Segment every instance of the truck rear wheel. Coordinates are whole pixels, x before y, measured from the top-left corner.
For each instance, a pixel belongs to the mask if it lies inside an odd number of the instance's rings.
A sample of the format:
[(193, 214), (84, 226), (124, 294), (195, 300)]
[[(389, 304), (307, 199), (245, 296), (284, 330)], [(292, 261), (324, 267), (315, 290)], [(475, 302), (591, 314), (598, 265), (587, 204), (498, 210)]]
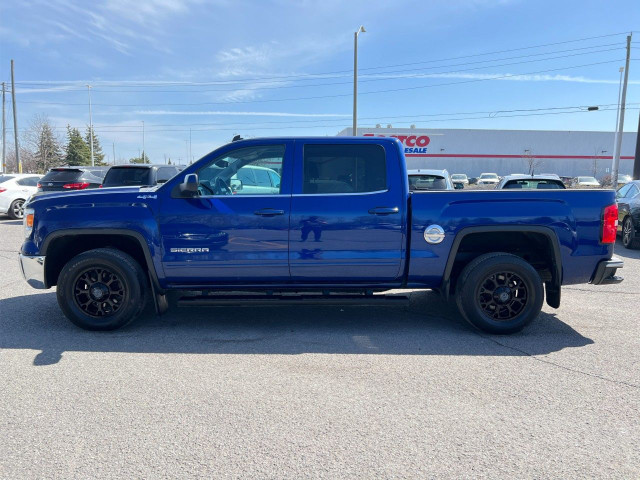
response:
[(146, 304), (147, 280), (141, 267), (131, 256), (119, 250), (108, 248), (101, 248), (88, 251), (74, 257), (64, 266), (58, 279), (57, 292), (58, 303), (66, 317), (77, 326), (89, 330), (112, 330), (122, 327), (136, 319), (141, 313)]
[(528, 263), (518, 256), (505, 253), (491, 253), (479, 256), (469, 263), (462, 271), (457, 284), (456, 301), (459, 309), (464, 318), (475, 327), (488, 333), (501, 334), (518, 332), (539, 315), (543, 304), (543, 283), (537, 271)]

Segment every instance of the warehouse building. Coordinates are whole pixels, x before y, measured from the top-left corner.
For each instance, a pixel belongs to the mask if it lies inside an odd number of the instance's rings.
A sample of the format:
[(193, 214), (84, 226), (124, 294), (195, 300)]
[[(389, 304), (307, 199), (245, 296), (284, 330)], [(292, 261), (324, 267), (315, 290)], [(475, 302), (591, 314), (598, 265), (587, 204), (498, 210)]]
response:
[[(612, 163), (615, 136), (613, 132), (577, 131), (501, 130), (395, 128), (391, 126), (384, 128), (358, 128), (358, 134), (366, 136), (390, 136), (398, 138), (404, 145), (409, 169), (426, 168), (446, 169), (451, 173), (464, 173), (473, 178), (484, 172), (490, 172), (505, 175), (515, 173), (555, 173), (562, 176), (590, 175), (601, 179), (610, 174)], [(636, 140), (636, 132), (623, 133), (619, 174), (632, 174)], [(347, 128), (339, 132), (337, 136), (350, 136), (353, 129)]]

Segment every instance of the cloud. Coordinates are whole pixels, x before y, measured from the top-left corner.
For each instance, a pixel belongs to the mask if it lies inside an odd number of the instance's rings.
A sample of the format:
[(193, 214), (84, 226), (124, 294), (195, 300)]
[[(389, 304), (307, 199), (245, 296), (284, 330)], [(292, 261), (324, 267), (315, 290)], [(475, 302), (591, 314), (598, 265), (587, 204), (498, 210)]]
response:
[(314, 113), (271, 112), (234, 111), (184, 111), (162, 110), (139, 110), (134, 112), (135, 114), (142, 115), (185, 115), (208, 116), (255, 116), (278, 117), (295, 117), (316, 118), (339, 117), (343, 118), (351, 117), (351, 114)]

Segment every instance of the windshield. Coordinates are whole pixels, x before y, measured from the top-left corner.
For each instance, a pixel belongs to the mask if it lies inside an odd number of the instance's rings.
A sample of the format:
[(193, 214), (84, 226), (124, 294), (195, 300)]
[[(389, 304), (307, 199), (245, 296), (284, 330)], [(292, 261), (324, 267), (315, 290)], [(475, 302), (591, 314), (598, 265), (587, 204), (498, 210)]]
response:
[(126, 186), (133, 186), (152, 185), (152, 169), (145, 167), (135, 168), (137, 167), (112, 167), (105, 176), (103, 183), (103, 187)]
[(444, 177), (436, 175), (423, 174), (421, 175), (409, 175), (409, 189), (413, 191), (414, 190), (447, 190), (447, 185), (446, 180)]
[(589, 182), (594, 183), (592, 182), (598, 183), (596, 179), (593, 177), (578, 177), (578, 181), (581, 182)]
[(498, 178), (497, 174), (488, 173), (485, 173), (481, 174), (480, 178), (487, 179), (496, 179)]
[(454, 174), (450, 176), (452, 177), (450, 178), (454, 179), (463, 180), (467, 179), (467, 176), (463, 174)]

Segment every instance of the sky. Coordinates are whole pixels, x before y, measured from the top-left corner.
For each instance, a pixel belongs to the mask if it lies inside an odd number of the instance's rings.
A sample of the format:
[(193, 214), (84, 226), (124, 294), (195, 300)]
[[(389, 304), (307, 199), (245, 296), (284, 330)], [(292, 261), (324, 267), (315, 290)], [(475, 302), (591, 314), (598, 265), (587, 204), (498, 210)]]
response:
[[(311, 135), (334, 135), (352, 123), (354, 32), (363, 24), (366, 30), (358, 38), (358, 126), (391, 125), (395, 127), (614, 131), (620, 78), (619, 68), (624, 65), (626, 36), (640, 25), (640, 6), (636, 0), (612, 1), (439, 0), (419, 1), (152, 0), (54, 1), (0, 2), (0, 81), (10, 82), (10, 59), (15, 61), (16, 100), (20, 132), (38, 115), (46, 115), (64, 140), (67, 124), (84, 130), (89, 123), (88, 88), (90, 84), (94, 127), (108, 160), (126, 161), (144, 149), (153, 162), (196, 160), (239, 134), (244, 137)], [(640, 104), (640, 30), (633, 33), (625, 131), (637, 130)], [(10, 98), (8, 94), (7, 126), (13, 129)], [(599, 111), (585, 111), (596, 104)]]

